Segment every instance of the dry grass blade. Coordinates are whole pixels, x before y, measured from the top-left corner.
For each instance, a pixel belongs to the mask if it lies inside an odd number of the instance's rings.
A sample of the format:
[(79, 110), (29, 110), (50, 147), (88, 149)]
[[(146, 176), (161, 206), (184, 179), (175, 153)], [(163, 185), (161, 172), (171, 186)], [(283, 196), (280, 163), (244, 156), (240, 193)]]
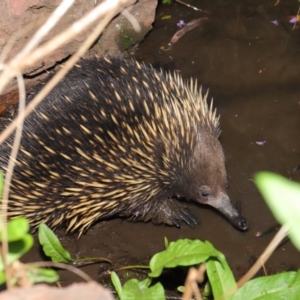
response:
[(175, 0), (176, 2), (188, 7), (194, 10), (199, 11), (210, 14), (212, 13), (208, 11), (206, 11), (191, 5), (187, 3), (180, 0)]
[(245, 283), (253, 277), (265, 263), (272, 254), (277, 247), (286, 236), (287, 236), (289, 229), (287, 225), (283, 225), (281, 228), (272, 240), (268, 246), (248, 272), (238, 281), (237, 286), (238, 288), (242, 287)]
[(71, 265), (69, 265), (62, 263), (46, 261), (40, 261), (42, 262), (37, 262), (29, 264), (28, 263), (28, 267), (49, 267), (63, 269), (70, 271), (77, 275), (87, 282), (93, 281), (93, 279), (88, 275), (84, 272), (77, 268)]
[[(1, 253), (4, 265), (7, 280), (6, 280), (8, 289), (12, 287), (11, 282), (10, 273), (8, 269), (9, 267), (7, 263), (8, 244), (7, 237), (6, 222), (7, 224), (7, 216), (8, 200), (10, 183), (12, 178), (13, 171), (22, 135), (22, 130), (24, 118), (20, 118), (14, 123), (17, 128), (8, 166), (5, 176), (5, 179), (3, 191), (1, 207), (2, 217), (2, 242)], [(19, 116), (23, 113), (25, 109), (25, 100), (26, 96), (24, 80), (21, 73), (16, 75), (18, 83), (19, 91)]]

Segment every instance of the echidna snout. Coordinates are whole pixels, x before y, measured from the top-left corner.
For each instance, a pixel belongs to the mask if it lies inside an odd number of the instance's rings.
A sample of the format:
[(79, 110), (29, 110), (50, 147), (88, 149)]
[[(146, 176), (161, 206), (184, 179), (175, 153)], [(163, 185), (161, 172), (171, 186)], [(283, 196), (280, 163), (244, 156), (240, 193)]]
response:
[[(226, 193), (226, 175), (223, 151), (218, 139), (219, 133), (219, 119), (212, 107), (208, 105), (207, 98), (192, 80), (184, 82), (179, 75), (161, 72), (135, 61), (116, 58), (81, 60), (24, 122), (24, 131), (13, 177), (9, 199), (9, 216), (25, 215), (34, 227), (43, 222), (54, 228), (65, 223), (68, 231), (83, 231), (99, 220), (114, 216), (119, 216), (136, 220), (180, 226), (181, 220), (192, 226), (197, 222), (194, 216), (183, 207), (181, 199), (186, 199), (210, 205), (219, 210), (238, 228), (244, 231), (247, 227), (246, 222), (233, 207)], [(0, 148), (0, 165), (5, 170), (11, 148), (13, 135)], [(4, 128), (9, 121), (8, 119), (0, 124)], [(30, 102), (33, 96), (29, 96), (26, 102)]]

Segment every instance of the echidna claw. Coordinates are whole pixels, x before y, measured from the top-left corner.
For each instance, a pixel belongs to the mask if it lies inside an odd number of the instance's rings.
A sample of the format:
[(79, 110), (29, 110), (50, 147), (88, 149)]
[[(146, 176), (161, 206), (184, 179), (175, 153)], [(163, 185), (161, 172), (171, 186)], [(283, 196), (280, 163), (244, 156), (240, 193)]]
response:
[(189, 225), (189, 226), (193, 228), (196, 224), (198, 224), (197, 218), (188, 210), (188, 209), (184, 208), (180, 211), (180, 218)]
[(179, 220), (177, 219), (173, 219), (173, 225), (178, 228), (181, 228), (181, 224)]

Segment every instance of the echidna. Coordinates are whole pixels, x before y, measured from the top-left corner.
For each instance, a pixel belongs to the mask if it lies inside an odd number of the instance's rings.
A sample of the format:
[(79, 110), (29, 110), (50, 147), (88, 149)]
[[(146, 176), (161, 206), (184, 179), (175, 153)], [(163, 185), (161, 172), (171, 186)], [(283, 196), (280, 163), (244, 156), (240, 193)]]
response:
[[(23, 135), (11, 186), (9, 209), (11, 216), (22, 215), (26, 216), (34, 227), (43, 222), (54, 228), (65, 223), (68, 231), (83, 231), (96, 221), (115, 216), (119, 216), (138, 221), (151, 221), (180, 227), (181, 220), (194, 227), (196, 219), (182, 204), (182, 200), (193, 200), (199, 203), (211, 205), (225, 215), (234, 226), (241, 230), (247, 230), (247, 222), (232, 205), (226, 191), (226, 173), (222, 148), (218, 140), (219, 132), (219, 120), (214, 109), (207, 102), (207, 94), (203, 96), (195, 81), (184, 82), (180, 75), (161, 72), (135, 61), (118, 58), (103, 58), (99, 59), (81, 60), (25, 121)], [(5, 170), (12, 143), (12, 135), (1, 147), (0, 165)]]

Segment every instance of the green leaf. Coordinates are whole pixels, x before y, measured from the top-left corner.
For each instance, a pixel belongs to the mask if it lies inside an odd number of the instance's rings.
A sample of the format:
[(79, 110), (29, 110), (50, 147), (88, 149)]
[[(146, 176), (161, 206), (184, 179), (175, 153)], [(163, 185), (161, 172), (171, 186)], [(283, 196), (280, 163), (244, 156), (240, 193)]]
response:
[[(10, 241), (8, 246), (9, 248), (9, 252), (7, 255), (7, 260), (8, 264), (10, 264), (15, 261), (19, 259), (21, 257), (27, 252), (29, 251), (32, 246), (34, 242), (34, 241), (33, 237), (29, 234), (27, 234), (21, 239), (17, 241), (11, 242)], [(4, 268), (3, 264), (2, 257), (0, 257), (0, 270), (1, 272)]]
[(231, 299), (232, 296), (226, 296), (221, 297), (221, 296), (229, 293), (232, 294), (236, 289), (236, 282), (233, 275), (231, 270), (223, 254), (215, 249), (212, 244), (207, 241), (205, 243), (215, 251), (218, 253), (215, 258), (210, 258), (206, 263), (207, 273), (212, 290), (214, 299)]
[(121, 300), (154, 300), (152, 299), (159, 300), (166, 300), (163, 287), (160, 283), (157, 283), (153, 286), (149, 288), (148, 286), (149, 282), (149, 278), (143, 281), (139, 281), (136, 279), (131, 279), (125, 283), (123, 288)]
[(165, 249), (167, 249), (169, 245), (169, 242), (167, 238), (168, 237), (164, 237), (164, 241)]
[(46, 224), (41, 223), (39, 226), (38, 235), (39, 241), (43, 248), (44, 253), (49, 257), (50, 257), (53, 262), (60, 262), (67, 263), (75, 261), (71, 258), (69, 251), (68, 253), (68, 251), (64, 249), (56, 235), (53, 232)]
[[(29, 229), (29, 224), (25, 217), (19, 217), (9, 221), (7, 224), (7, 238), (9, 242), (16, 241), (22, 239), (27, 233)], [(0, 241), (2, 241), (2, 231), (1, 229), (0, 236)], [(2, 225), (1, 223), (0, 227)]]
[(203, 300), (206, 300), (214, 298), (212, 296), (212, 289), (211, 285), (209, 281), (208, 280), (205, 284), (204, 289), (202, 296)]
[(163, 268), (170, 268), (180, 266), (189, 266), (201, 263), (207, 260), (207, 258), (211, 256), (215, 256), (218, 252), (199, 240), (180, 239), (170, 243), (167, 249), (159, 253), (155, 254), (152, 258), (150, 262), (150, 268), (152, 272), (147, 276), (154, 277), (158, 277), (162, 272)]
[(152, 279), (148, 277), (143, 280), (139, 282), (140, 289), (141, 287), (142, 289), (146, 288), (150, 286), (152, 282)]
[(300, 227), (300, 200), (300, 184), (291, 181), (279, 175), (273, 173), (267, 172), (259, 172), (255, 177), (255, 182), (258, 188), (262, 194), (272, 212), (277, 220), (282, 224), (287, 224), (290, 230), (289, 235), (291, 240), (298, 250), (300, 250), (300, 233), (299, 235)]
[(282, 300), (280, 299), (299, 300), (300, 290), (300, 271), (296, 272), (289, 272), (268, 276), (256, 278), (249, 281), (238, 290), (233, 297), (232, 300), (245, 300), (243, 299), (252, 300)]
[(184, 293), (185, 290), (185, 286), (178, 286), (177, 289), (179, 292)]
[(117, 293), (119, 298), (121, 298), (122, 292), (123, 289), (119, 278), (117, 274), (113, 271), (111, 274), (111, 280), (115, 289)]
[(0, 285), (1, 285), (6, 282), (6, 277), (4, 269), (3, 271), (0, 271)]
[(51, 269), (39, 268), (28, 265), (27, 266), (27, 274), (29, 279), (31, 283), (38, 283), (42, 282), (51, 283), (57, 282), (59, 279), (57, 272)]

